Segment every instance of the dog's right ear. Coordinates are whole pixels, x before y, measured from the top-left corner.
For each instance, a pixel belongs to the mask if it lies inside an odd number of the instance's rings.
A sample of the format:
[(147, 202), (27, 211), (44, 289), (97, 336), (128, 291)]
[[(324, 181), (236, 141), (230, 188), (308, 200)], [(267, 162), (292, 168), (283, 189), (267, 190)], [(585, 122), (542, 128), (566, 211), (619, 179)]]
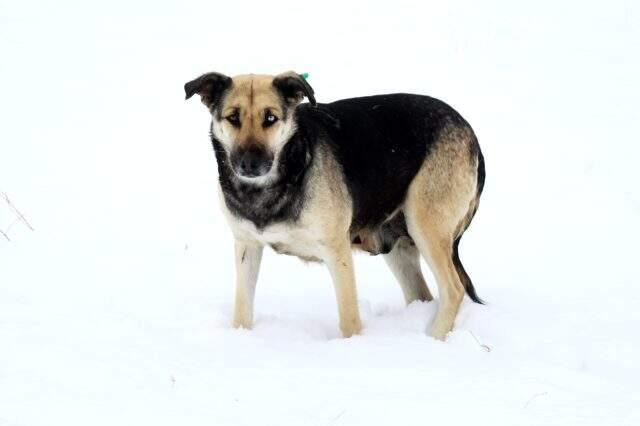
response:
[(194, 94), (200, 94), (202, 103), (210, 109), (219, 101), (224, 91), (230, 87), (232, 83), (232, 79), (225, 75), (218, 73), (212, 72), (203, 75), (191, 81), (187, 82), (184, 86), (185, 93), (187, 99), (191, 98)]

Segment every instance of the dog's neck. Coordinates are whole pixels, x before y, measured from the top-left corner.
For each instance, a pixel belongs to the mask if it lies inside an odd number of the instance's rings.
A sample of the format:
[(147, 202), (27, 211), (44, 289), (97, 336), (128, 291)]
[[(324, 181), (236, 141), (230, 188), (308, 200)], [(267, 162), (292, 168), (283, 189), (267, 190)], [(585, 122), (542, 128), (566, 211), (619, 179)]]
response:
[(277, 176), (272, 180), (266, 183), (258, 185), (243, 181), (235, 174), (231, 167), (228, 154), (219, 141), (212, 134), (211, 138), (218, 165), (219, 178), (226, 206), (233, 215), (250, 221), (260, 230), (273, 223), (297, 220), (303, 207), (304, 199), (306, 172), (313, 159), (313, 147), (311, 141), (298, 130), (281, 149), (277, 164)]

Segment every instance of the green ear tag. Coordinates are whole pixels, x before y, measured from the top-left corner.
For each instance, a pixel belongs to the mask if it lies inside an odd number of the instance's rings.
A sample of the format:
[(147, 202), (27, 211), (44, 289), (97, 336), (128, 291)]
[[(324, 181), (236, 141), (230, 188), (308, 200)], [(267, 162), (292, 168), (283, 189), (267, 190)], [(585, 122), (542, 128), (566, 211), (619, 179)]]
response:
[(306, 73), (302, 73), (301, 76), (304, 80), (307, 80), (309, 77), (309, 73), (305, 72)]

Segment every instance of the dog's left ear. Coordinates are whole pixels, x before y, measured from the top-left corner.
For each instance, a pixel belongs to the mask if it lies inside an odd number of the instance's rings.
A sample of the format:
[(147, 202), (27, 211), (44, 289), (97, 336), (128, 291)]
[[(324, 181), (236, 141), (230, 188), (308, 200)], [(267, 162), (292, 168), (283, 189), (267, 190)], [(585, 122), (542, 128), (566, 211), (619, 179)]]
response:
[(210, 109), (218, 102), (224, 93), (232, 84), (232, 79), (225, 75), (216, 72), (212, 72), (203, 75), (191, 81), (187, 82), (184, 86), (185, 93), (187, 99), (191, 98), (196, 93), (200, 95), (203, 103)]
[(293, 105), (300, 103), (304, 97), (307, 97), (311, 105), (316, 105), (316, 101), (314, 95), (314, 91), (303, 76), (292, 71), (276, 75), (272, 84), (283, 96), (287, 102)]

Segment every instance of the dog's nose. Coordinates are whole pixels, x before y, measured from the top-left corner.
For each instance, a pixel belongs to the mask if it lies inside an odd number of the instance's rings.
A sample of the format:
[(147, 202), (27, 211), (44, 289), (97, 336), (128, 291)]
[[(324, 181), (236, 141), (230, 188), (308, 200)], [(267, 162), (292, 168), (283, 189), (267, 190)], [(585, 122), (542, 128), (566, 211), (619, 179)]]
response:
[(239, 150), (235, 152), (231, 159), (233, 167), (238, 174), (245, 177), (258, 177), (267, 174), (271, 168), (273, 160), (272, 155), (265, 149), (257, 147), (250, 147), (250, 148)]

